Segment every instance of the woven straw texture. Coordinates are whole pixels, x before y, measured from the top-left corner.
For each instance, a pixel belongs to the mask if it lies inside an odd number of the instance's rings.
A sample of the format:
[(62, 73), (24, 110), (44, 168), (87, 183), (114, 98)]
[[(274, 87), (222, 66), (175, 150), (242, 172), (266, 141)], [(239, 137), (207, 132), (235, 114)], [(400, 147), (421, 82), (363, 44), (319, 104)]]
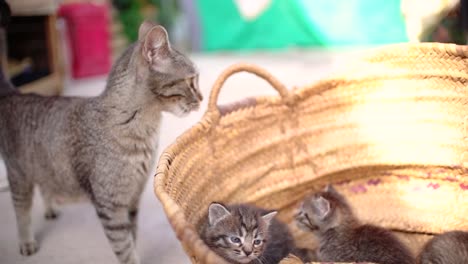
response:
[[(455, 229), (468, 230), (468, 113), (468, 47), (449, 44), (426, 43), (390, 45), (370, 52), (357, 60), (345, 70), (310, 86), (289, 90), (269, 73), (254, 65), (239, 64), (226, 69), (214, 84), (208, 103), (208, 109), (201, 121), (177, 139), (161, 156), (154, 182), (155, 191), (176, 234), (193, 263), (226, 264), (200, 240), (198, 229), (209, 204), (214, 201), (229, 203), (253, 203), (266, 208), (280, 209), (279, 218), (288, 223), (300, 246), (314, 248), (315, 242), (311, 236), (298, 230), (292, 219), (299, 201), (306, 195), (330, 183), (348, 198), (357, 216), (362, 222), (374, 224), (391, 229), (416, 253), (433, 234)], [(243, 71), (250, 72), (268, 81), (280, 96), (250, 98), (229, 106), (217, 107), (217, 99), (224, 82), (232, 75)], [(287, 263), (301, 263), (290, 259)]]

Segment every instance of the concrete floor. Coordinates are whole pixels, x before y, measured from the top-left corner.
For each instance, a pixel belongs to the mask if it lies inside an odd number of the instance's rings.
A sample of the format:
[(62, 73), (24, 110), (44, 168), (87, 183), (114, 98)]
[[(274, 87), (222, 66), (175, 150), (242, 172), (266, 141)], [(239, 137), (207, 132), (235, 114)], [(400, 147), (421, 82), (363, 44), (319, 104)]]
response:
[[(0, 192), (0, 264), (28, 263), (73, 264), (94, 263), (98, 264), (117, 263), (91, 205), (87, 204), (68, 205), (62, 208), (60, 218), (55, 221), (46, 221), (43, 216), (42, 200), (36, 195), (33, 208), (33, 226), (36, 237), (40, 244), (40, 251), (33, 256), (25, 257), (19, 255), (15, 219), (9, 192)], [(206, 109), (209, 92), (214, 81), (224, 68), (236, 62), (248, 62), (260, 65), (268, 70), (289, 87), (306, 85), (326, 76), (361, 51), (292, 51), (284, 53), (224, 54), (193, 55), (192, 57), (200, 69), (200, 86), (205, 98), (200, 111), (182, 119), (169, 115), (164, 116), (160, 139), (159, 154), (182, 133), (198, 121)], [(137, 246), (142, 263), (190, 263), (174, 234), (152, 189), (152, 177), (150, 177), (142, 197)], [(220, 103), (235, 101), (247, 96), (271, 94), (276, 94), (266, 83), (252, 75), (240, 74), (227, 82), (220, 96)], [(105, 84), (105, 77), (68, 82), (64, 95), (92, 96), (101, 92)], [(0, 165), (0, 181), (5, 178), (5, 170)]]

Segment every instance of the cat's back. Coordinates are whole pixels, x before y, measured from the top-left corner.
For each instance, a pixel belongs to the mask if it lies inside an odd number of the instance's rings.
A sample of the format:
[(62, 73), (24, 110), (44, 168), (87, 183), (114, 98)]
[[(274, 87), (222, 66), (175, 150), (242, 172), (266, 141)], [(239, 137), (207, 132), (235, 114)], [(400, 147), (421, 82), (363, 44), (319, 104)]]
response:
[(427, 243), (418, 259), (418, 263), (423, 264), (463, 264), (468, 262), (468, 232), (456, 231), (452, 231), (437, 236), (435, 237)]
[(411, 264), (415, 262), (410, 251), (388, 230), (378, 227), (370, 225), (363, 225), (347, 231), (340, 231), (332, 230), (326, 233), (321, 245), (320, 254), (324, 260), (329, 261), (354, 262), (373, 262), (383, 264)]
[(355, 238), (359, 246), (358, 250), (363, 253), (361, 253), (365, 261), (374, 261), (383, 264), (410, 264), (415, 262), (412, 255), (408, 248), (392, 233), (388, 230), (376, 226), (368, 225), (363, 225), (355, 230)]
[(284, 223), (276, 219), (273, 219), (271, 225), (269, 229), (270, 230), (272, 239), (278, 244), (282, 244), (286, 243), (287, 244), (289, 249), (292, 250), (294, 247), (294, 240), (289, 230), (288, 226)]
[(294, 239), (291, 234), (287, 225), (284, 223), (274, 218), (269, 228), (270, 237), (269, 235), (269, 242), (264, 255), (265, 263), (278, 263), (278, 261), (284, 258), (294, 250), (296, 246), (295, 245)]
[(22, 141), (24, 144), (50, 140), (58, 138), (54, 134), (58, 133), (65, 134), (61, 130), (73, 119), (72, 115), (76, 110), (77, 106), (83, 102), (83, 98), (67, 97), (48, 97), (32, 94), (23, 95), (21, 94), (13, 94), (6, 96), (0, 97), (0, 139), (4, 148), (13, 145), (8, 143), (15, 143), (16, 148), (20, 147), (18, 144)]
[(67, 112), (73, 108), (78, 102), (82, 102), (83, 98), (72, 97), (50, 96), (43, 96), (35, 94), (20, 94), (16, 93), (0, 97), (0, 119), (3, 120), (15, 118), (20, 120), (26, 117), (33, 116), (40, 119), (51, 115), (55, 117), (62, 112)]

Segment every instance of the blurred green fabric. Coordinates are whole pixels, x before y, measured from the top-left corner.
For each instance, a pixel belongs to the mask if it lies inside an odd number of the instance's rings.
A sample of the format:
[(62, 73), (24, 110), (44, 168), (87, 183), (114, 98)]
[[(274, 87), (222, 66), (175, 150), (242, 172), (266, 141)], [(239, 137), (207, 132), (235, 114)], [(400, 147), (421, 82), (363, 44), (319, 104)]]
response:
[(202, 49), (206, 51), (229, 50), (279, 49), (294, 46), (300, 47), (323, 46), (341, 46), (372, 45), (402, 42), (407, 42), (404, 20), (400, 8), (400, 0), (273, 0), (264, 12), (254, 19), (249, 21), (242, 17), (234, 0), (196, 0), (202, 34)]

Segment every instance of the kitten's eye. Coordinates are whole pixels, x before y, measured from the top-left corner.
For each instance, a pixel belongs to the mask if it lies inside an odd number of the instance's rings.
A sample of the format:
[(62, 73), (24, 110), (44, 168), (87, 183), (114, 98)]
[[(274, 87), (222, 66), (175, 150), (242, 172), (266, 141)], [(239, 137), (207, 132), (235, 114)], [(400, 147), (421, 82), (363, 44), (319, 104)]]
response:
[(241, 241), (242, 240), (238, 237), (230, 237), (231, 242), (236, 243), (240, 243)]
[(255, 239), (253, 244), (257, 246), (261, 244), (262, 242), (263, 241), (259, 239)]

